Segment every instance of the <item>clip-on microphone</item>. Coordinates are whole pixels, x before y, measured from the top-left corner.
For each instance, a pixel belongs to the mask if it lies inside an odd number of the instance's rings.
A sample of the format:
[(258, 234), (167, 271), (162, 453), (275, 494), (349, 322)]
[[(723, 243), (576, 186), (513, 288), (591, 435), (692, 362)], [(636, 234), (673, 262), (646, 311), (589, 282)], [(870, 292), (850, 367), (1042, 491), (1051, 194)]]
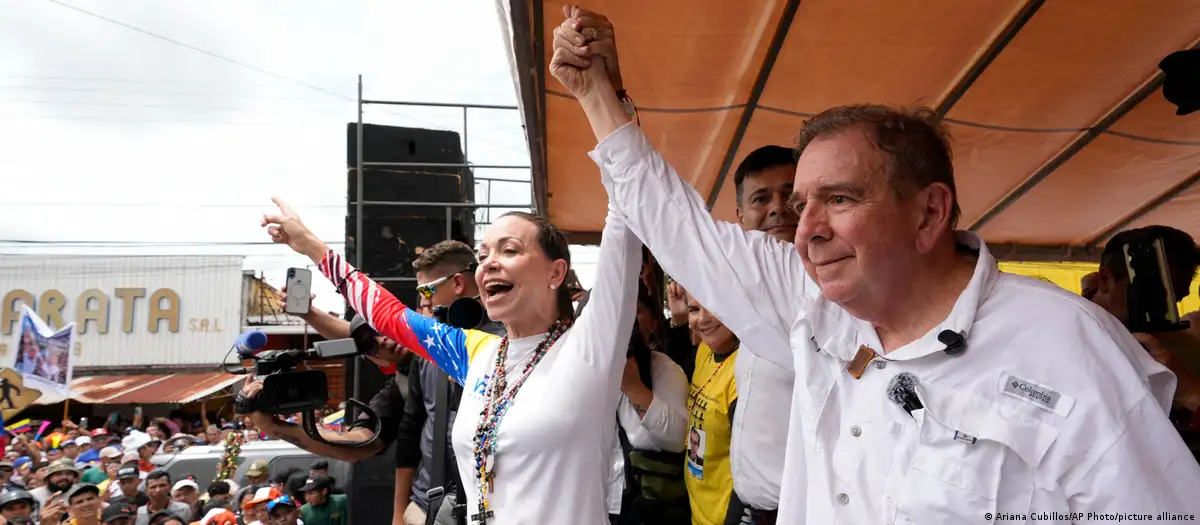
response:
[(902, 372), (891, 379), (887, 389), (887, 396), (893, 402), (899, 405), (911, 416), (913, 410), (922, 410), (923, 406), (915, 391), (920, 382), (914, 374), (907, 372)]
[(947, 346), (944, 350), (945, 354), (952, 356), (957, 356), (962, 354), (966, 348), (966, 339), (961, 333), (950, 330), (944, 330), (938, 334), (938, 341)]

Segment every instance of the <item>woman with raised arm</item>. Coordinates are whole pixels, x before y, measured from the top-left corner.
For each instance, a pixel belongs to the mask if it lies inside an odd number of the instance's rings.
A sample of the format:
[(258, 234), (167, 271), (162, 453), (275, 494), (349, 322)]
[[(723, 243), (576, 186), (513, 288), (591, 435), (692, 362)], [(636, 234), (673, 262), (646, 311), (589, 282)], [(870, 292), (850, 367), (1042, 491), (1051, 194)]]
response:
[(616, 439), (613, 417), (617, 407), (629, 333), (633, 329), (641, 245), (627, 229), (620, 214), (609, 214), (603, 233), (595, 282), (588, 305), (576, 321), (569, 291), (562, 285), (571, 267), (566, 236), (544, 218), (525, 213), (506, 213), (485, 230), (475, 277), (490, 318), (504, 323), (508, 336), (504, 339), (473, 330), (460, 330), (419, 315), (346, 262), (309, 231), (287, 205), (276, 198), (280, 213), (263, 217), (272, 240), (311, 258), (347, 300), (377, 331), (440, 367), (465, 389), (452, 430), (452, 442), (467, 497), (468, 523), (493, 525), (545, 523), (608, 524), (605, 489)]

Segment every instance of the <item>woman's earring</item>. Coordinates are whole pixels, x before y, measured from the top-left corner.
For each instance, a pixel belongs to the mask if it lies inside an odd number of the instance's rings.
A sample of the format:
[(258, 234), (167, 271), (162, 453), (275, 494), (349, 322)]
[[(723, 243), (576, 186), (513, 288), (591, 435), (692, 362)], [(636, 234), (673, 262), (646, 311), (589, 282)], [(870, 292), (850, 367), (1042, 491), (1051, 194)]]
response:
[(556, 289), (556, 285), (552, 284), (551, 283), (549, 287), (551, 290), (555, 290)]

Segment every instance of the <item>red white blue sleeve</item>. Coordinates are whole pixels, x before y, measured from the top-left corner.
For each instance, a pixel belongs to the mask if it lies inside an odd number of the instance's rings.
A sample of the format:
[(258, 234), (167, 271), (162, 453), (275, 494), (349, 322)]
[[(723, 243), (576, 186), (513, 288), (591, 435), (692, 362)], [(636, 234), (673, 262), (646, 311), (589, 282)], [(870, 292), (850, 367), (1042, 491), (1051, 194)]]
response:
[(362, 315), (376, 331), (438, 366), (452, 379), (461, 384), (465, 381), (470, 358), (468, 350), (467, 331), (444, 324), (418, 313), (407, 307), (389, 291), (360, 272), (348, 263), (335, 251), (329, 250), (317, 267), (327, 277), (355, 311)]

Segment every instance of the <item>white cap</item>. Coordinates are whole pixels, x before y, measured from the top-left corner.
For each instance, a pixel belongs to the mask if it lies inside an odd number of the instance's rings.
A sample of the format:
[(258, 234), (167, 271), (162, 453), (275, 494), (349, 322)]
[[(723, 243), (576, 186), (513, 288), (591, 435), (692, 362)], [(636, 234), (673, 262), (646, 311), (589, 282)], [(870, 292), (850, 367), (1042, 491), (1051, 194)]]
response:
[(109, 458), (107, 459), (121, 458), (122, 454), (118, 448), (111, 446), (107, 446), (100, 450), (99, 455), (100, 458)]
[(129, 451), (124, 454), (121, 459), (122, 464), (133, 462), (139, 462), (140, 458), (139, 454), (135, 451)]
[(126, 451), (136, 451), (152, 442), (152, 438), (147, 434), (143, 432), (134, 430), (122, 440), (122, 448)]
[(195, 481), (188, 479), (178, 481), (173, 487), (172, 490), (172, 494), (184, 488), (191, 488), (195, 490), (199, 491), (199, 486)]
[(89, 436), (79, 436), (74, 439), (75, 444), (81, 446), (90, 445), (92, 441)]

